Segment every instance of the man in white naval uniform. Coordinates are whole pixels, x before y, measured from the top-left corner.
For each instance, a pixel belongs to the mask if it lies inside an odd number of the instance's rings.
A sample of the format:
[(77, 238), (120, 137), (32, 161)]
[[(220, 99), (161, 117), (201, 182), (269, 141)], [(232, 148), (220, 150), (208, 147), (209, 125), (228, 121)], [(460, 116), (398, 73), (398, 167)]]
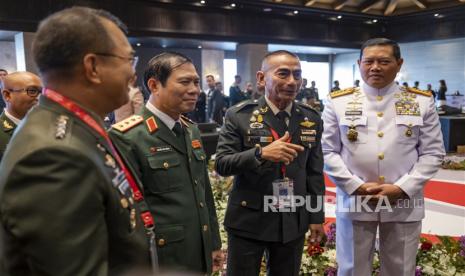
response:
[[(424, 217), (423, 194), (424, 185), (437, 171), (445, 154), (438, 116), (430, 93), (412, 88), (404, 88), (397, 85), (394, 80), (403, 63), (397, 43), (386, 38), (370, 39), (363, 45), (358, 63), (364, 84), (359, 88), (351, 88), (331, 93), (323, 115), (325, 128), (322, 140), (322, 144), (325, 161), (325, 171), (337, 186), (337, 223), (336, 246), (339, 276), (365, 276), (372, 275), (372, 265), (377, 231), (379, 227), (380, 275), (387, 276), (415, 275), (415, 260), (421, 229), (421, 221)], [(356, 199), (360, 203), (360, 196), (372, 196), (369, 208), (352, 208)]]

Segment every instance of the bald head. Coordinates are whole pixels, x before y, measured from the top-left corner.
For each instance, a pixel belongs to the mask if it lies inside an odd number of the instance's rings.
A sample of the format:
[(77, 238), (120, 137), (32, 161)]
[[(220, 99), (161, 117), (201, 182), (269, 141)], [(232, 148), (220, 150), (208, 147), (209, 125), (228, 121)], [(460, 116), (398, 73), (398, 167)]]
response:
[(42, 88), (42, 82), (38, 76), (29, 72), (16, 72), (9, 74), (2, 79), (2, 95), (5, 101), (7, 111), (16, 118), (21, 119), (24, 117), (30, 108), (37, 104), (37, 100)]

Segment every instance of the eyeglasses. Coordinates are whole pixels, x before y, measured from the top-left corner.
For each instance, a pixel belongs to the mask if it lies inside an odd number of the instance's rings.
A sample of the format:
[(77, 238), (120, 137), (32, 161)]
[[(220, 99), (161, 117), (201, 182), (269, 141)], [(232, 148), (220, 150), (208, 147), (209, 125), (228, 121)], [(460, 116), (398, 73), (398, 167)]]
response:
[(126, 60), (130, 62), (132, 67), (135, 69), (135, 68), (137, 65), (139, 58), (138, 56), (129, 57), (125, 57), (113, 54), (107, 53), (94, 53), (97, 55), (101, 56), (112, 57), (121, 59)]
[(42, 93), (42, 87), (25, 87), (27, 88), (17, 89), (3, 89), (10, 92), (26, 92), (28, 96), (33, 97), (35, 97)]

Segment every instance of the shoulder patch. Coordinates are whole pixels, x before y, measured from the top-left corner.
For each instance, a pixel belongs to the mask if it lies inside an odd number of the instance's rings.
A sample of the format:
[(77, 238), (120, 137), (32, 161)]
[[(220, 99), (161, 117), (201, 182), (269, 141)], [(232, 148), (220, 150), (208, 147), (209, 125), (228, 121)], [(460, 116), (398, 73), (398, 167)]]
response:
[(432, 95), (432, 93), (428, 91), (418, 89), (410, 87), (408, 87), (407, 90), (408, 92), (421, 95), (429, 97), (433, 96)]
[(150, 117), (149, 118), (145, 120), (146, 125), (149, 132), (150, 133), (151, 133), (155, 132), (158, 128), (158, 126), (156, 122), (155, 117), (152, 116)]
[(249, 106), (257, 106), (258, 104), (258, 100), (246, 100), (244, 101), (243, 101), (233, 106), (233, 108), (236, 108), (238, 112), (240, 110), (241, 110), (246, 107)]
[(117, 130), (123, 133), (136, 126), (143, 122), (143, 117), (138, 115), (134, 115), (130, 117), (117, 123), (112, 125), (112, 128)]
[(348, 88), (341, 90), (335, 91), (330, 93), (330, 97), (333, 99), (342, 96), (354, 93), (357, 89), (356, 87), (350, 87), (352, 88)]

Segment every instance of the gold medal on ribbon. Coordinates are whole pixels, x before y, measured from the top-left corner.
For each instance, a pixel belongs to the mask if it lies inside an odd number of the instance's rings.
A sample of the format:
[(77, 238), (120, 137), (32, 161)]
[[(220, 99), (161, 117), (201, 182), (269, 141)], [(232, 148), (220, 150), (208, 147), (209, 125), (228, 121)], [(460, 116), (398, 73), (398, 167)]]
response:
[(257, 116), (257, 121), (258, 123), (262, 123), (263, 121), (263, 117), (261, 114)]
[(133, 209), (131, 209), (130, 214), (130, 223), (131, 229), (135, 229), (136, 225), (136, 211), (133, 207)]
[(356, 127), (353, 125), (352, 124), (349, 128), (349, 130), (347, 132), (347, 137), (349, 141), (353, 142), (357, 141), (358, 136), (358, 132), (356, 131)]
[(407, 137), (411, 137), (413, 133), (412, 130), (412, 124), (409, 124), (407, 130), (406, 129), (405, 134)]

